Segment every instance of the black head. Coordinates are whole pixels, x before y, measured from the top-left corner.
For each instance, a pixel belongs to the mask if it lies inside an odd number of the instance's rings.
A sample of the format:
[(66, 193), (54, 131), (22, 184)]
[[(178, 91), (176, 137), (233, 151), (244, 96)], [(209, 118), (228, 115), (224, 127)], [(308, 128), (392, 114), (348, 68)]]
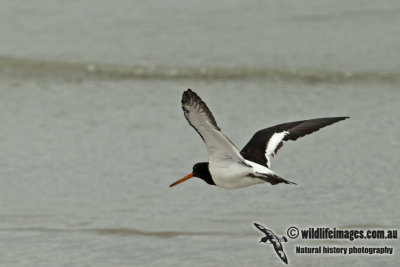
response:
[(174, 186), (187, 180), (193, 177), (195, 177), (199, 178), (203, 180), (207, 183), (211, 185), (215, 185), (214, 181), (212, 179), (208, 166), (208, 162), (202, 162), (200, 163), (196, 163), (193, 167), (192, 173), (191, 173), (177, 181), (170, 185), (170, 187)]
[(211, 185), (215, 185), (214, 181), (213, 181), (210, 173), (208, 168), (209, 164), (208, 162), (199, 162), (201, 163), (197, 163), (193, 166), (193, 170), (192, 172), (194, 177), (197, 177), (203, 180), (207, 183)]

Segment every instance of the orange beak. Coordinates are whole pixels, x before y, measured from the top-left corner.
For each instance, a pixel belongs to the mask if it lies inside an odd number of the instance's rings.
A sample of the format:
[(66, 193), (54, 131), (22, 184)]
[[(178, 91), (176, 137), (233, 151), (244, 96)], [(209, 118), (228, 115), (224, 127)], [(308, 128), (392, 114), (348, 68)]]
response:
[(172, 187), (185, 181), (193, 177), (193, 173), (189, 173), (188, 175), (171, 184), (169, 187)]

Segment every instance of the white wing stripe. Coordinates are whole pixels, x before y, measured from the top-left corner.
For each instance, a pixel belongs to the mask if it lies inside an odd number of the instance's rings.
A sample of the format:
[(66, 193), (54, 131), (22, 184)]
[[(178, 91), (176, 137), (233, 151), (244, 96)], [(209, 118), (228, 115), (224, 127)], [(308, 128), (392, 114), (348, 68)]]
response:
[(274, 152), (277, 147), (279, 144), (288, 133), (289, 135), (289, 132), (288, 131), (284, 131), (279, 133), (274, 133), (268, 141), (266, 148), (266, 150), (265, 155), (267, 159), (267, 164), (269, 168), (271, 164), (270, 165), (271, 160), (270, 157), (271, 155), (274, 156)]

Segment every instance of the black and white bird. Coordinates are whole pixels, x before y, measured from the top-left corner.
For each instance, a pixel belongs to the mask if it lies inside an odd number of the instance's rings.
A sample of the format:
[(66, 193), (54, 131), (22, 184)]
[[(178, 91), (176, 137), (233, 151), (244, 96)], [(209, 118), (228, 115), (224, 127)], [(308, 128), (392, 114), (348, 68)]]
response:
[(273, 185), (281, 183), (290, 184), (296, 184), (280, 177), (270, 169), (271, 163), (271, 157), (275, 156), (277, 152), (282, 146), (284, 141), (295, 140), (306, 135), (313, 133), (321, 128), (345, 119), (349, 117), (338, 117), (322, 118), (292, 122), (281, 124), (258, 131), (254, 135), (241, 151), (222, 133), (208, 107), (197, 94), (190, 89), (183, 92), (181, 103), (184, 115), (191, 126), (197, 131), (204, 141), (209, 157), (209, 162), (201, 162), (194, 165), (191, 173), (170, 185), (171, 187), (183, 182), (193, 177), (198, 177), (211, 185), (215, 185), (227, 189), (235, 189), (245, 187), (256, 184), (261, 184), (267, 182)]
[(284, 236), (280, 238), (277, 236), (270, 230), (266, 228), (262, 225), (257, 223), (253, 223), (255, 227), (265, 234), (265, 236), (261, 238), (260, 243), (271, 244), (272, 244), (277, 254), (280, 258), (281, 260), (287, 264), (288, 264), (288, 261), (286, 255), (283, 250), (283, 246), (282, 246), (281, 242), (287, 242), (287, 238)]

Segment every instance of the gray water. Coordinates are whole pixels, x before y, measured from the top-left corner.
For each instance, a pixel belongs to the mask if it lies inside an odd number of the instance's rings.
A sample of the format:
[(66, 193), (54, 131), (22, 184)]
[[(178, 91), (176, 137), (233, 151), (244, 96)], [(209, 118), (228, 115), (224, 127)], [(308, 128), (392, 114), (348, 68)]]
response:
[[(175, 1), (38, 1), (32, 2), (0, 1), (0, 226), (0, 266), (283, 266), (271, 247), (258, 245), (260, 235), (251, 223), (258, 221), (280, 235), (286, 235), (286, 229), (293, 225), (303, 228), (314, 226), (360, 229), (398, 229), (400, 225), (399, 168), (400, 38), (400, 3), (396, 1)], [(194, 162), (207, 161), (207, 154), (201, 139), (185, 120), (180, 107), (180, 95), (189, 86), (205, 100), (223, 131), (240, 149), (256, 130), (284, 122), (327, 116), (347, 116), (351, 118), (284, 146), (273, 160), (271, 169), (299, 185), (262, 185), (231, 191), (210, 186), (196, 178), (171, 189), (168, 184), (189, 173)], [(357, 245), (394, 247), (395, 255), (302, 256), (295, 253), (295, 246), (313, 244), (297, 239), (283, 244), (291, 266), (378, 266), (399, 266), (398, 241), (362, 240)], [(350, 241), (320, 241), (315, 244), (351, 246)]]

